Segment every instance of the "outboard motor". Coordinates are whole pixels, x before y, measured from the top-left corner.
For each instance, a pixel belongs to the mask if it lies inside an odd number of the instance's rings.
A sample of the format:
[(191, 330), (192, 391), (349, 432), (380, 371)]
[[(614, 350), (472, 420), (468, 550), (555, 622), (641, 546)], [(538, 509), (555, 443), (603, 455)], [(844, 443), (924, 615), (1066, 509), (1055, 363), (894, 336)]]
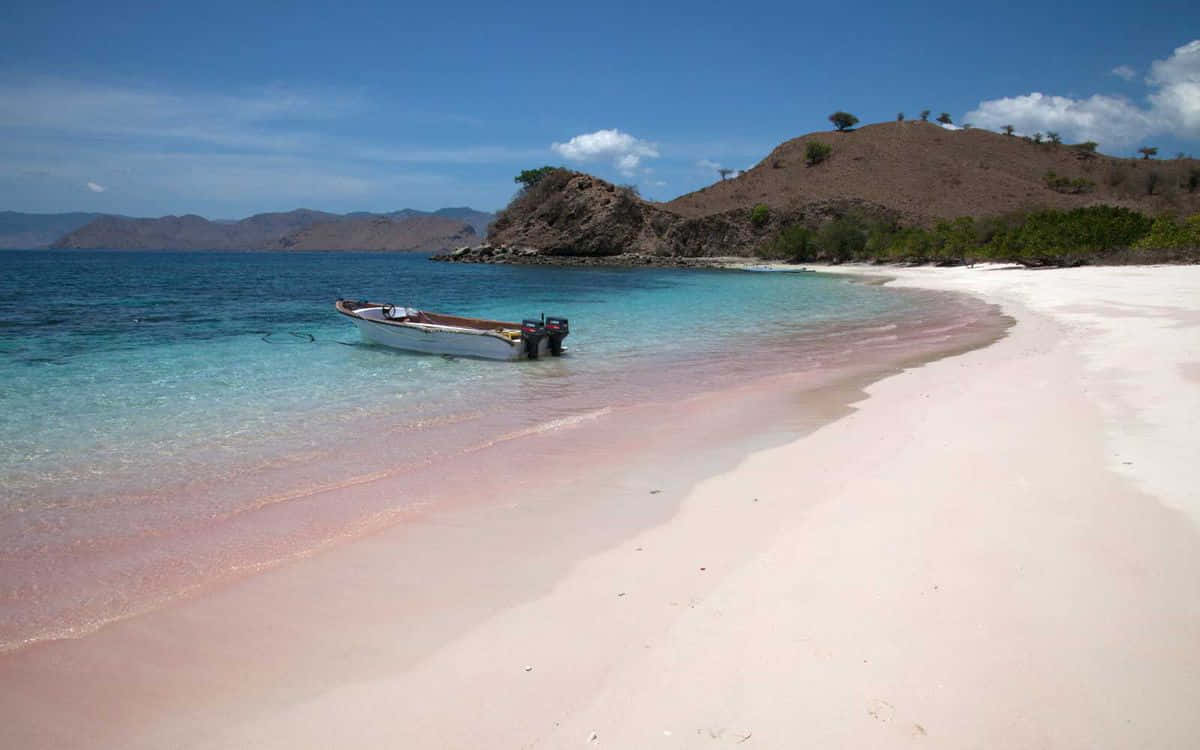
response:
[(539, 355), (540, 342), (547, 337), (547, 331), (545, 326), (541, 320), (537, 319), (523, 319), (521, 327), (521, 337), (524, 350), (529, 359), (538, 359)]
[(554, 356), (560, 356), (563, 350), (562, 343), (563, 339), (569, 334), (569, 324), (567, 318), (559, 317), (547, 317), (545, 320), (545, 326), (546, 332), (549, 338), (549, 345), (550, 353)]

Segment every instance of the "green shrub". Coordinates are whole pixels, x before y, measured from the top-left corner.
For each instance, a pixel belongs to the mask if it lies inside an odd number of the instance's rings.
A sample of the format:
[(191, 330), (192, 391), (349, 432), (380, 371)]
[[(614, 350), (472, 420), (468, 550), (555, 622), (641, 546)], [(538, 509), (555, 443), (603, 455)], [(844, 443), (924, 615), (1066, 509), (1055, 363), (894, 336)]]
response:
[(1130, 247), (1149, 232), (1152, 222), (1148, 217), (1129, 209), (1110, 206), (1090, 206), (1066, 211), (1041, 211), (1028, 215), (1021, 224), (1002, 238), (993, 240), (997, 245), (994, 249), (1002, 259), (1046, 265), (1077, 263), (1088, 256), (1102, 251)]
[(763, 255), (796, 261), (859, 261), (954, 264), (984, 260), (1024, 263), (1028, 265), (1076, 265), (1110, 251), (1134, 247), (1173, 248), (1200, 247), (1200, 214), (1181, 224), (1170, 219), (1152, 220), (1136, 211), (1112, 206), (1094, 206), (1066, 211), (1048, 211), (977, 219), (965, 217), (938, 222), (932, 229), (920, 227), (900, 227), (893, 221), (882, 221), (854, 215), (842, 216), (827, 223), (817, 231), (798, 225), (786, 228), (762, 248)]
[(1066, 194), (1078, 194), (1090, 192), (1095, 189), (1095, 183), (1082, 177), (1076, 178), (1071, 178), (1064, 176), (1057, 175), (1053, 170), (1049, 170), (1044, 176), (1044, 182), (1049, 189)]
[(1148, 234), (1136, 242), (1135, 247), (1142, 249), (1154, 249), (1167, 248), (1171, 249), (1186, 248), (1200, 248), (1200, 214), (1196, 214), (1182, 221), (1178, 221), (1174, 217), (1164, 216), (1155, 219)]
[(813, 260), (815, 247), (813, 241), (814, 233), (805, 226), (797, 224), (783, 229), (772, 241), (765, 246), (763, 254), (767, 257), (781, 258), (791, 262), (797, 262)]
[(942, 263), (962, 263), (979, 244), (974, 219), (968, 216), (959, 218), (949, 222), (943, 221), (936, 226), (931, 249), (932, 253), (931, 260)]
[(810, 141), (806, 143), (805, 154), (807, 164), (811, 166), (821, 163), (831, 155), (832, 149), (829, 145), (819, 141)]
[(769, 208), (766, 204), (760, 203), (752, 208), (750, 215), (750, 222), (756, 227), (761, 227), (766, 224), (770, 217), (770, 212)]
[(820, 258), (834, 262), (842, 262), (852, 260), (865, 249), (868, 232), (864, 222), (853, 216), (841, 216), (827, 223), (819, 230), (815, 240)]

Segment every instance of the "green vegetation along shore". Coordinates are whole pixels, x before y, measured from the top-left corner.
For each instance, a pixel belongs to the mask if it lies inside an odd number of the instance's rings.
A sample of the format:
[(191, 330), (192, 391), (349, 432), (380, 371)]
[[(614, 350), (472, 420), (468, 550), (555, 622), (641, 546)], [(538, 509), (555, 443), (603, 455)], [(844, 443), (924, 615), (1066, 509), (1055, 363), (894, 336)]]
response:
[(1128, 208), (1100, 205), (1067, 210), (1048, 210), (983, 218), (963, 217), (937, 223), (933, 228), (905, 227), (895, 222), (852, 213), (833, 219), (818, 227), (797, 224), (784, 228), (757, 249), (760, 257), (791, 262), (866, 262), (959, 264), (988, 261), (1021, 263), (1029, 266), (1075, 265), (1094, 263), (1200, 262), (1200, 213), (1183, 219), (1166, 215), (1154, 219)]

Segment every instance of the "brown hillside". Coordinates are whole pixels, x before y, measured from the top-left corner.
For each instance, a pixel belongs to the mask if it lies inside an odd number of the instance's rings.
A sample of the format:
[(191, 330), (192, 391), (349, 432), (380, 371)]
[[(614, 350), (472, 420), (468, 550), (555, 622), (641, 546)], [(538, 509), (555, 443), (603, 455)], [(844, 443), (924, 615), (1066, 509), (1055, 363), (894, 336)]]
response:
[[(1200, 165), (1195, 159), (1158, 160), (1120, 159), (1086, 152), (1066, 145), (1035, 144), (1020, 138), (977, 129), (952, 131), (928, 122), (910, 121), (869, 125), (850, 132), (829, 131), (808, 134), (783, 143), (755, 167), (736, 177), (658, 205), (686, 217), (700, 217), (765, 203), (774, 210), (793, 214), (812, 202), (848, 199), (862, 200), (896, 212), (910, 223), (929, 224), (940, 218), (995, 215), (1040, 208), (1066, 209), (1096, 204), (1120, 205), (1152, 215), (1167, 211), (1193, 213), (1200, 211), (1200, 190), (1189, 193), (1186, 188), (1187, 175)], [(1047, 188), (1045, 177), (1049, 170), (1070, 179), (1081, 178), (1094, 184), (1089, 193), (1067, 194)], [(814, 139), (831, 145), (832, 153), (826, 161), (809, 167), (805, 160), (805, 145)], [(1151, 179), (1157, 179), (1152, 195), (1148, 189)]]

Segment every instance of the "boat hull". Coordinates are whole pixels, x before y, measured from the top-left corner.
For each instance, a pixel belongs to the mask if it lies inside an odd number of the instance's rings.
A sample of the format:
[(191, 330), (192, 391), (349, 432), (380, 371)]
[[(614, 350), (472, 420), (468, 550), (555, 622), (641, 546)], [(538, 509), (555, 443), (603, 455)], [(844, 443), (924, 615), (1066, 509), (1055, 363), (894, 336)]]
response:
[[(528, 357), (521, 324), (486, 319), (468, 318), (426, 312), (376, 303), (339, 300), (334, 304), (338, 312), (352, 320), (366, 342), (412, 352), (510, 361)], [(543, 336), (539, 341), (536, 357), (552, 355), (549, 337)]]
[[(393, 324), (354, 318), (354, 322), (364, 340), (370, 343), (413, 352), (503, 360), (516, 360), (526, 357), (520, 340), (512, 341), (492, 333), (442, 330), (427, 326)], [(549, 347), (547, 341), (541, 340), (539, 348), (539, 356), (549, 356)]]

